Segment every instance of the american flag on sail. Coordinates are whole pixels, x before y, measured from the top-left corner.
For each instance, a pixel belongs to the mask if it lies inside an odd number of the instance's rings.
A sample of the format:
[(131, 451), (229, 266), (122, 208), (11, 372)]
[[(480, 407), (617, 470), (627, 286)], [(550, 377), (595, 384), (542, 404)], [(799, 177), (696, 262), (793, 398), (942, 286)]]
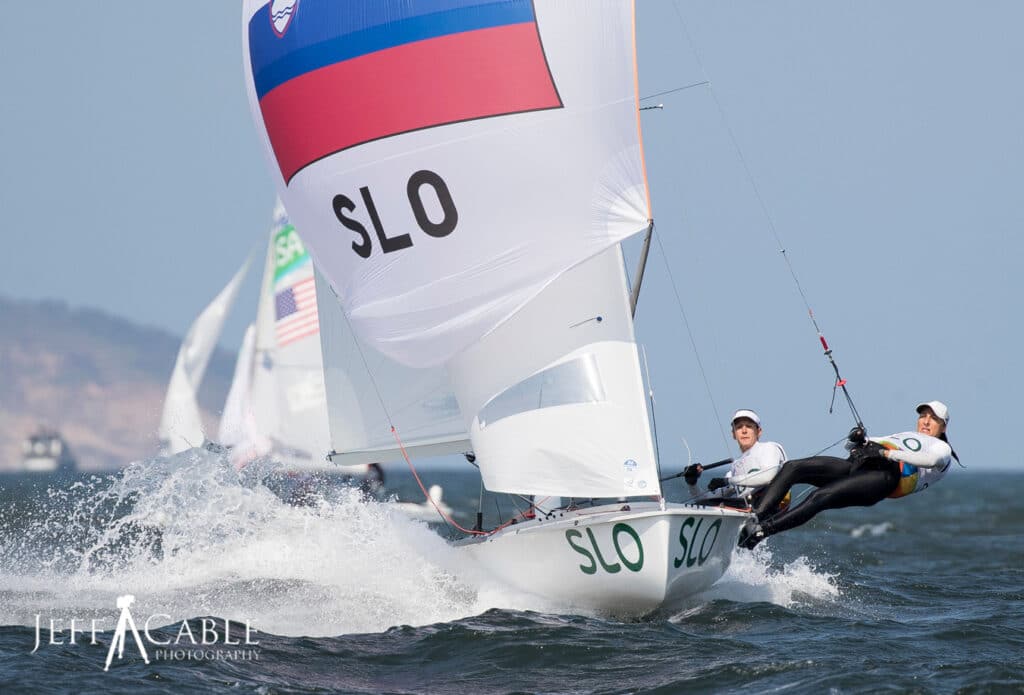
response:
[(276, 334), (278, 346), (282, 347), (317, 333), (319, 329), (314, 277), (310, 276), (283, 290), (275, 295)]

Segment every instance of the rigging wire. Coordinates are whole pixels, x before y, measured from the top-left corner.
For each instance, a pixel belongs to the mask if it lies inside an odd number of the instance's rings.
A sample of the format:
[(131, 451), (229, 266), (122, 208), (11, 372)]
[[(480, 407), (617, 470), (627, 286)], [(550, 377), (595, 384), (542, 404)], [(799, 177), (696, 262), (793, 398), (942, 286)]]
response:
[(644, 101), (661, 96), (678, 92), (697, 87), (711, 84), (707, 79), (703, 81), (694, 83), (660, 92), (640, 98), (639, 101)]
[(663, 259), (678, 307), (692, 348), (697, 362), (708, 397), (711, 403), (720, 432), (725, 450), (729, 450), (729, 445), (724, 428), (700, 354), (685, 310), (664, 248), (659, 235), (654, 235)]
[(653, 385), (651, 381), (645, 347), (641, 345), (641, 352), (643, 360), (644, 369), (646, 374), (648, 391), (648, 397), (650, 405), (653, 436), (655, 451), (655, 461), (659, 480), (661, 475), (660, 448), (658, 442)]
[(732, 143), (745, 174), (785, 263), (800, 295), (827, 358), (835, 373), (836, 378), (833, 388), (832, 402), (828, 412), (832, 414), (837, 389), (841, 388), (857, 426), (864, 428), (863, 422), (846, 387), (847, 381), (841, 376), (831, 350), (817, 322), (806, 295), (779, 235), (776, 226), (736, 137), (726, 117), (724, 109), (710, 81), (696, 45), (690, 35), (678, 5), (678, 0), (673, 0), (673, 6), (684, 35), (691, 48), (700, 70), (705, 79), (701, 84), (705, 84), (719, 113), (719, 117)]
[[(487, 535), (481, 531), (464, 529), (443, 511), (425, 487), (400, 438), (382, 394), (373, 375), (359, 341), (354, 339), (354, 343), (363, 365), (373, 387), (376, 396), (401, 453), (426, 500), (430, 502), (441, 517), (452, 526), (465, 533), (472, 535)], [(350, 332), (355, 335), (347, 315), (342, 310), (342, 315)], [(328, 288), (338, 301), (338, 296), (333, 287), (327, 282)], [(329, 461), (336, 452), (332, 449), (327, 457)]]

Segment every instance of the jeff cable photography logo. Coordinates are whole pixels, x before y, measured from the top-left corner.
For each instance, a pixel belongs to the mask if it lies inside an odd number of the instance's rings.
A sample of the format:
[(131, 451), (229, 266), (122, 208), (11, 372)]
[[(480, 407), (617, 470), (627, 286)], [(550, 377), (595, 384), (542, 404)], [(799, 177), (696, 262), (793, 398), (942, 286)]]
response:
[[(117, 660), (123, 660), (127, 644), (131, 644), (146, 664), (152, 661), (255, 661), (259, 659), (258, 642), (253, 637), (254, 629), (248, 620), (243, 623), (205, 618), (190, 622), (182, 620), (172, 638), (152, 634), (151, 629), (164, 624), (169, 632), (171, 617), (165, 614), (153, 614), (148, 616), (140, 629), (129, 609), (136, 599), (132, 594), (117, 597), (116, 606), (120, 612), (106, 658), (104, 671), (108, 671), (116, 653)], [(35, 623), (35, 644), (31, 654), (37, 653), (42, 645), (76, 645), (81, 644), (98, 645), (97, 632), (103, 632), (106, 618), (92, 619), (87, 622), (72, 618), (66, 627), (62, 619), (49, 618), (48, 640), (41, 615), (37, 613)]]

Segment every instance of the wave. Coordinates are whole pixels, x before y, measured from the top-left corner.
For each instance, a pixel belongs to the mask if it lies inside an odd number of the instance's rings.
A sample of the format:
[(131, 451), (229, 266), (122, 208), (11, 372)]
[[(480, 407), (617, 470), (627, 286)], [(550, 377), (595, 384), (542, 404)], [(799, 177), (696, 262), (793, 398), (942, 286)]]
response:
[(866, 535), (876, 537), (884, 535), (894, 528), (894, 525), (888, 521), (875, 524), (863, 524), (853, 528), (850, 532), (850, 536), (854, 538), (860, 538)]
[(725, 575), (712, 587), (697, 597), (700, 602), (723, 600), (745, 603), (762, 602), (789, 608), (810, 602), (832, 602), (841, 596), (837, 575), (817, 569), (806, 557), (799, 557), (780, 567), (773, 566), (773, 557), (770, 547), (761, 545), (752, 552), (738, 550), (734, 551), (731, 564)]
[(113, 612), (118, 594), (134, 593), (138, 613), (169, 615), (168, 623), (206, 614), (248, 621), (258, 629), (284, 635), (326, 635), (382, 631), (394, 625), (420, 625), (449, 621), (484, 611), (492, 601), (508, 602), (471, 576), (460, 577), (451, 546), (422, 523), (413, 521), (349, 487), (328, 490), (304, 507), (286, 504), (263, 483), (277, 467), (268, 463), (237, 474), (225, 456), (199, 449), (129, 465), (119, 476), (79, 483), (66, 490), (51, 490), (35, 509), (20, 513), (6, 512), (0, 522), (0, 623), (33, 625), (36, 615), (72, 615), (84, 619)]

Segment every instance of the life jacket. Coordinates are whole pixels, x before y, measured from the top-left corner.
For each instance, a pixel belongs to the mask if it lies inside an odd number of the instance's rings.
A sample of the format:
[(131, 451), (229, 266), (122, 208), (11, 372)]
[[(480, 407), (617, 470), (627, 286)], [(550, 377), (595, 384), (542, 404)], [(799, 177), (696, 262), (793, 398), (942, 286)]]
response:
[(900, 478), (895, 489), (887, 496), (890, 498), (899, 498), (910, 494), (916, 491), (919, 475), (919, 470), (916, 466), (899, 461)]
[[(899, 498), (910, 494), (916, 491), (917, 484), (919, 476), (919, 471), (918, 467), (901, 461), (896, 461), (899, 467), (900, 478), (893, 492), (888, 495), (889, 498)], [(887, 449), (894, 450), (899, 447), (889, 442), (881, 442), (881, 445)]]

